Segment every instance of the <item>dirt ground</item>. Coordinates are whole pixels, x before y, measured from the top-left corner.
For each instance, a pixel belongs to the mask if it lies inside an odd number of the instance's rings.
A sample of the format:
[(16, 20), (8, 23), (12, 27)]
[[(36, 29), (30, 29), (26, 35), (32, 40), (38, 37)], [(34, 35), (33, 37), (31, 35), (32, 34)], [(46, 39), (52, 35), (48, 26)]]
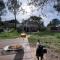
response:
[[(44, 59), (42, 60), (60, 60), (60, 53), (59, 52), (55, 52), (55, 50), (51, 48), (47, 48), (47, 54), (44, 55)], [(3, 46), (15, 43), (16, 44), (17, 43), (21, 44), (19, 43), (23, 44), (21, 43), (25, 41), (26, 40), (17, 39), (13, 39), (15, 40), (5, 40), (7, 41), (1, 40), (0, 43), (0, 47), (4, 47)], [(31, 48), (32, 59), (30, 60), (37, 60), (36, 55), (36, 46), (30, 46)], [(10, 60), (9, 59), (11, 60), (15, 60), (14, 59), (10, 59), (8, 56), (6, 57), (7, 59), (3, 58), (6, 60)], [(14, 58), (13, 57), (12, 54), (10, 57)], [(1, 58), (0, 60), (2, 60)], [(28, 54), (28, 56), (29, 56), (29, 55)], [(3, 57), (4, 57), (4, 56), (3, 55)]]
[[(47, 48), (47, 54), (44, 55), (44, 59), (42, 60), (60, 60), (60, 53), (55, 52), (53, 49), (51, 49)], [(31, 45), (32, 54), (33, 58), (33, 60), (37, 60), (36, 55), (36, 47), (32, 47)]]

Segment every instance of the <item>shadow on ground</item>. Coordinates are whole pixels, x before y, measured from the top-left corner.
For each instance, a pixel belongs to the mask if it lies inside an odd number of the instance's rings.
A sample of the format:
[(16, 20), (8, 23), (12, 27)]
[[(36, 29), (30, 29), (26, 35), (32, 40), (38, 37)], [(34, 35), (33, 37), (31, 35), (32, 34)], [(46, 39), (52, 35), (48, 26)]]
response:
[(24, 52), (24, 50), (22, 49), (20, 50), (18, 50), (15, 56), (14, 60), (23, 60)]

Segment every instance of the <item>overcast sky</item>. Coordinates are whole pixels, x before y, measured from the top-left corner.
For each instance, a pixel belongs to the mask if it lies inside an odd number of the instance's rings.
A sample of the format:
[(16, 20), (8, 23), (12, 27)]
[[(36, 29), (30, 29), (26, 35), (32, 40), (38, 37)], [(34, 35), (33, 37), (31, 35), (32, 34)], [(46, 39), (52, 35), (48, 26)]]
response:
[[(55, 11), (55, 9), (53, 7), (54, 3), (52, 1), (51, 3), (46, 5), (46, 7), (45, 5), (43, 10), (39, 9), (39, 11), (35, 10), (38, 9), (32, 5), (31, 6), (27, 6), (27, 0), (19, 0), (23, 2), (23, 6), (22, 4), (23, 10), (24, 8), (26, 12), (28, 12), (23, 15), (22, 12), (19, 12), (19, 14), (17, 14), (17, 19), (20, 23), (23, 19), (27, 19), (31, 16), (34, 15), (39, 16), (39, 14), (42, 18), (44, 22), (45, 27), (51, 20), (55, 18), (60, 19), (60, 15), (57, 15), (57, 11)], [(8, 10), (7, 5), (5, 9), (7, 12), (5, 13), (6, 14), (2, 16), (2, 19), (3, 21), (8, 20), (14, 19), (14, 15), (10, 12)], [(33, 10), (35, 12), (32, 13), (31, 11)], [(7, 2), (7, 0), (4, 0), (4, 2)], [(41, 12), (42, 10), (42, 14)], [(34, 9), (32, 9), (32, 8), (33, 8)]]

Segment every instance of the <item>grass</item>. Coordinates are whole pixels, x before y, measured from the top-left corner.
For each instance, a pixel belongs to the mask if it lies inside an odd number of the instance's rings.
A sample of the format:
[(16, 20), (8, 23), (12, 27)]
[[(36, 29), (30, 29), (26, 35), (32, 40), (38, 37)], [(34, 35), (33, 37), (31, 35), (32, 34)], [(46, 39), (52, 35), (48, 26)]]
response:
[[(28, 38), (30, 43), (33, 45), (36, 45), (37, 40), (40, 40), (41, 43), (47, 47), (56, 49), (56, 51), (60, 51), (60, 32), (49, 32), (45, 31), (43, 32), (34, 32), (29, 34), (32, 35)], [(15, 30), (13, 30), (9, 32), (4, 32), (0, 33), (0, 39), (9, 39), (16, 38), (21, 35), (19, 34), (21, 33), (19, 33)]]
[(29, 42), (32, 44), (36, 44), (37, 40), (40, 40), (41, 43), (47, 47), (57, 49), (55, 50), (60, 50), (60, 32), (50, 32), (44, 31), (46, 32), (39, 32), (31, 33), (31, 36), (29, 38)]
[(16, 38), (21, 34), (19, 33), (15, 30), (14, 30), (10, 32), (4, 32), (0, 33), (0, 39), (9, 39)]

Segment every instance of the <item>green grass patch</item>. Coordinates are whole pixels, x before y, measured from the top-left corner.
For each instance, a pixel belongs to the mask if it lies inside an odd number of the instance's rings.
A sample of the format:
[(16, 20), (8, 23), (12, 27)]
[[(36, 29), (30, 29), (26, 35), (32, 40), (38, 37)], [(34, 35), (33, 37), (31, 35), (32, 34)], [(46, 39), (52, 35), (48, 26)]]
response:
[(14, 30), (10, 32), (4, 32), (0, 33), (0, 39), (7, 39), (16, 38), (21, 34), (19, 33), (15, 30)]
[(32, 44), (36, 44), (37, 40), (40, 40), (41, 43), (47, 47), (48, 47), (60, 50), (60, 32), (48, 32), (44, 31), (46, 32), (38, 32), (29, 34), (31, 35), (29, 38), (29, 42)]

